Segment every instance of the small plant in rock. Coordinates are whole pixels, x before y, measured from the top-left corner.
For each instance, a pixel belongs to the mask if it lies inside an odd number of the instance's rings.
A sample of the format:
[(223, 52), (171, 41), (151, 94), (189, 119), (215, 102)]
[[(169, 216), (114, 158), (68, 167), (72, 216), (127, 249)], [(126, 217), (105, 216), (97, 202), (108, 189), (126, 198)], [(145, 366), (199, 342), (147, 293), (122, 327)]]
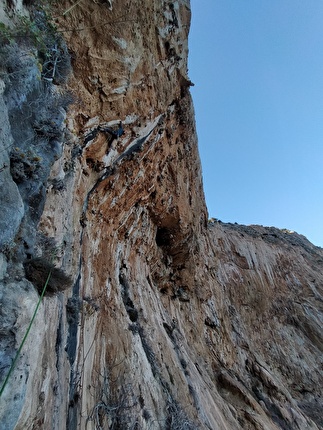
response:
[(37, 154), (31, 150), (24, 151), (17, 147), (14, 147), (10, 155), (10, 166), (11, 174), (15, 182), (19, 183), (32, 178), (38, 178), (37, 173), (41, 166), (42, 158)]
[(59, 255), (62, 251), (61, 246), (59, 246), (54, 237), (50, 237), (43, 233), (39, 231), (38, 230), (36, 237), (36, 241), (35, 246), (36, 250), (35, 254), (50, 261), (54, 261)]
[(28, 280), (32, 282), (39, 292), (41, 291), (49, 273), (51, 273), (51, 277), (49, 281), (47, 286), (46, 293), (53, 294), (58, 292), (63, 291), (71, 287), (72, 283), (72, 279), (61, 269), (55, 267), (51, 262), (44, 258), (38, 257), (25, 261), (24, 265), (26, 277)]
[(99, 429), (109, 428), (109, 430), (119, 430), (134, 429), (138, 428), (139, 423), (135, 417), (133, 416), (137, 414), (136, 408), (140, 404), (134, 392), (131, 384), (125, 383), (124, 379), (120, 374), (115, 381), (111, 374), (107, 371), (103, 377), (101, 395), (99, 400), (94, 407), (88, 419), (90, 421), (94, 421), (96, 428)]
[(33, 178), (37, 178), (37, 172), (41, 165), (42, 158), (31, 150), (25, 152), (17, 147), (14, 147), (10, 155), (10, 164), (11, 174), (16, 183), (20, 183), (28, 179)]
[(40, 84), (36, 91), (30, 94), (27, 101), (29, 109), (30, 120), (35, 138), (42, 139), (49, 141), (54, 139), (60, 141), (64, 139), (65, 122), (66, 118), (66, 112), (68, 108), (73, 102), (74, 98), (71, 92), (60, 91), (57, 87), (45, 82)]
[(12, 31), (15, 38), (23, 38), (25, 43), (28, 42), (35, 46), (39, 49), (45, 49), (46, 45), (44, 36), (41, 30), (35, 21), (30, 20), (27, 16), (17, 16), (17, 23), (15, 27)]
[(55, 178), (50, 181), (54, 192), (58, 193), (62, 191), (66, 190), (66, 185), (63, 179), (62, 179)]
[(13, 240), (5, 243), (4, 243), (1, 249), (1, 252), (5, 255), (8, 260), (10, 260), (15, 256), (17, 249), (17, 245)]
[(31, 19), (25, 16), (17, 16), (13, 27), (9, 27), (0, 22), (0, 44), (2, 47), (0, 54), (1, 59), (6, 60), (1, 51), (8, 45), (17, 45), (27, 47), (37, 51), (37, 55), (39, 63), (39, 68), (41, 72), (41, 76), (43, 80), (57, 84), (61, 84), (65, 82), (71, 70), (71, 63), (69, 54), (65, 43), (62, 37), (57, 31), (56, 27), (51, 23), (50, 18), (44, 9), (38, 8), (32, 8)]
[(66, 308), (67, 320), (69, 324), (76, 324), (79, 322), (82, 303), (81, 298), (71, 297), (67, 300)]
[(168, 416), (167, 417), (166, 426), (167, 430), (197, 430), (197, 426), (189, 419), (184, 411), (177, 401), (172, 398), (170, 398), (167, 405), (167, 412)]
[(3, 23), (0, 22), (0, 44), (6, 44), (12, 42), (13, 40), (12, 30), (7, 26)]

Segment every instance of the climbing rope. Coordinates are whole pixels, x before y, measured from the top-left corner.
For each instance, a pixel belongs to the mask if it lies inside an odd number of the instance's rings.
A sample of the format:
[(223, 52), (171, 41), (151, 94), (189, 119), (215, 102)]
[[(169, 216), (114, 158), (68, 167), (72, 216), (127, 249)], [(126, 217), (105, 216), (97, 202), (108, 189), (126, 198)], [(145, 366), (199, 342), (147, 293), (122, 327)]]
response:
[(31, 320), (29, 324), (26, 332), (22, 340), (15, 357), (11, 365), (8, 373), (1, 387), (0, 393), (0, 397), (1, 397), (7, 384), (10, 377), (16, 365), (18, 359), (20, 355), (21, 351), (30, 331), (32, 325), (36, 316), (39, 307), (44, 295), (51, 276), (51, 270), (48, 275), (47, 279), (45, 283), (41, 294), (38, 301), (34, 312)]

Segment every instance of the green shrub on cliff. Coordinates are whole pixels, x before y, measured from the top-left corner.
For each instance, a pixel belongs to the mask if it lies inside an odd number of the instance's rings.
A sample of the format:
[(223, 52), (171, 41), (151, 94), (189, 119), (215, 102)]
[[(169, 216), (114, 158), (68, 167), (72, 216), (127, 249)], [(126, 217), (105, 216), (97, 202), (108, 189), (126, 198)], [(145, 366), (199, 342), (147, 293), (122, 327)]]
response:
[(2, 23), (0, 25), (0, 59), (7, 63), (5, 54), (8, 50), (7, 45), (16, 45), (31, 49), (31, 51), (35, 52), (38, 60), (42, 78), (48, 81), (60, 84), (65, 82), (70, 72), (71, 68), (70, 57), (66, 46), (62, 37), (57, 31), (56, 27), (52, 24), (48, 15), (43, 9), (33, 9), (31, 15), (31, 19), (25, 16), (17, 16), (14, 21), (12, 26), (10, 27)]

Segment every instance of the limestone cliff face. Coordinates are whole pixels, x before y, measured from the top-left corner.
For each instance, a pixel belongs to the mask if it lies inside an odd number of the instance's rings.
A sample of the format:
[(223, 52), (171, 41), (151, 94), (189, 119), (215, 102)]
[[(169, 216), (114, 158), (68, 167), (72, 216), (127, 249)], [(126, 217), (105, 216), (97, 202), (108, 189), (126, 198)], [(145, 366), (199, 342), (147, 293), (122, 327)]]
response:
[[(49, 272), (51, 278), (28, 337), (1, 397), (0, 410), (0, 429), (300, 429), (322, 429), (323, 275), (322, 271), (323, 251), (295, 233), (257, 226), (239, 226), (207, 220), (187, 66), (187, 38), (190, 20), (190, 6), (187, 0), (64, 1), (52, 8), (51, 13), (71, 55), (72, 71), (68, 81), (53, 79), (50, 94), (63, 94), (67, 87), (73, 91), (74, 101), (65, 119), (65, 108), (50, 99), (55, 124), (37, 121), (37, 112), (33, 110), (26, 122), (24, 134), (18, 132), (19, 112), (27, 113), (36, 92), (45, 93), (34, 82), (46, 80), (59, 63), (55, 51), (45, 76), (35, 49), (18, 43), (23, 65), (29, 72), (19, 79), (22, 86), (13, 98), (14, 75), (1, 80), (2, 143), (1, 162), (10, 167), (0, 171), (2, 251), (0, 255), (1, 309), (1, 377), (3, 381), (27, 328)], [(36, 17), (33, 2), (28, 1), (26, 7), (18, 2), (9, 2), (2, 12), (7, 21), (14, 20), (15, 8)], [(121, 119), (125, 133), (118, 138), (114, 134)], [(61, 51), (65, 49), (61, 39), (56, 39)]]

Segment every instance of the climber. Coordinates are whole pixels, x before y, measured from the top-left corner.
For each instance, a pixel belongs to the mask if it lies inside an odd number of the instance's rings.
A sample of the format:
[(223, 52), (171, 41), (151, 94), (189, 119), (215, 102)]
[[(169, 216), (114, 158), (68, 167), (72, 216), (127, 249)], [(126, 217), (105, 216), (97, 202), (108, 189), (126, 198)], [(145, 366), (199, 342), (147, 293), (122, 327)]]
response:
[(116, 130), (117, 137), (121, 137), (124, 133), (123, 126), (122, 127), (122, 123), (120, 120), (119, 125), (119, 127), (117, 131)]
[(124, 133), (123, 126), (122, 128), (122, 123), (120, 120), (119, 124), (119, 128), (116, 130), (111, 129), (113, 128), (107, 127), (103, 127), (99, 126), (99, 130), (105, 133), (109, 133), (112, 136), (113, 140), (123, 135)]

